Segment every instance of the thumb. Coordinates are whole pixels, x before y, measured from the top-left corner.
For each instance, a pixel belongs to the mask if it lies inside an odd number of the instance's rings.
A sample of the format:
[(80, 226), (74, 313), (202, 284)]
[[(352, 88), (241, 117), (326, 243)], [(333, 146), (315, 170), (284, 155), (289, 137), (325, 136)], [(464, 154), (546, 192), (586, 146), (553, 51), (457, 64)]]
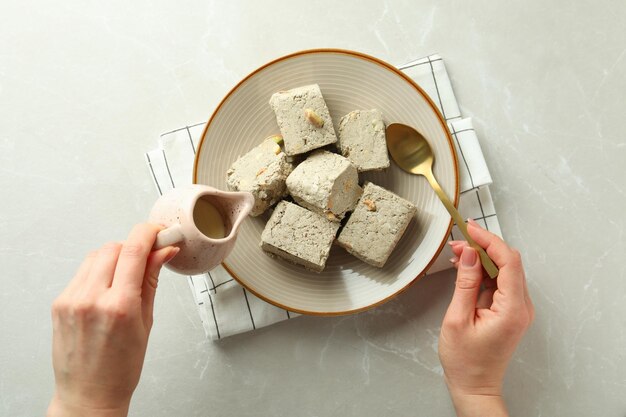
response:
[(483, 275), (482, 268), (476, 250), (466, 245), (461, 254), (458, 269), (455, 289), (452, 300), (448, 309), (448, 315), (451, 315), (457, 321), (467, 321), (474, 318), (476, 306)]
[(158, 281), (158, 277), (162, 266), (173, 258), (181, 250), (177, 247), (170, 246), (154, 251), (149, 255), (146, 267), (142, 288), (142, 310), (144, 323), (149, 330), (152, 324), (154, 302)]

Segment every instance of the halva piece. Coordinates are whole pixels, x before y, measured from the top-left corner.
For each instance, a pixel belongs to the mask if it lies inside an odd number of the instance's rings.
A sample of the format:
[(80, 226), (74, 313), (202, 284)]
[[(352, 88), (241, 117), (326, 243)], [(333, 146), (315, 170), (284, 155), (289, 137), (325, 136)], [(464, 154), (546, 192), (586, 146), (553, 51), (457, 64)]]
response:
[(347, 212), (353, 210), (362, 192), (358, 184), (358, 173), (356, 167), (347, 159), (337, 154), (322, 150), (314, 152), (305, 160), (298, 165), (289, 176), (286, 181), (288, 192), (298, 204), (324, 216), (333, 221), (341, 221)]
[(383, 120), (381, 111), (375, 109), (370, 110), (356, 110), (349, 113), (340, 120), (338, 131), (338, 139), (337, 146), (343, 156), (349, 159), (357, 168), (359, 172), (385, 169), (390, 165), (386, 143), (385, 130), (385, 125)]
[(280, 201), (266, 225), (261, 237), (261, 246), (263, 250), (293, 263), (302, 265), (307, 268), (318, 272), (323, 270), (340, 223), (332, 222), (321, 216), (297, 205), (286, 201)]
[(275, 93), (270, 99), (269, 104), (275, 113), (277, 122), (284, 140), (286, 154), (291, 156), (304, 153), (336, 142), (337, 140), (332, 120), (318, 84), (313, 84)]
[(381, 187), (369, 182), (364, 185), (363, 193), (353, 213), (337, 239), (337, 243), (354, 256), (371, 265), (382, 268), (405, 231), (416, 212), (416, 208), (412, 203)]
[(230, 191), (246, 191), (253, 194), (255, 203), (251, 212), (251, 216), (258, 216), (286, 195), (286, 179), (293, 169), (293, 165), (288, 160), (287, 156), (275, 141), (269, 138), (238, 159), (227, 172), (227, 185)]

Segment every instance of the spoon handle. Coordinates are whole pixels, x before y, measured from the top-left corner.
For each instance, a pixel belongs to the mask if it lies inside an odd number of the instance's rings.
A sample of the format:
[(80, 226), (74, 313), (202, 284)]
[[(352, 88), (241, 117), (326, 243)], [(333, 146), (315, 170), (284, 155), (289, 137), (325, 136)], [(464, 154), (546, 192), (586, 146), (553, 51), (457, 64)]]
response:
[(433, 174), (430, 172), (424, 175), (433, 189), (448, 211), (471, 247), (477, 250), (483, 267), (492, 279), (497, 277), (499, 272), (497, 267), (487, 254), (483, 248), (479, 246), (471, 237), (468, 232), (466, 223), (465, 222), (458, 211), (442, 189)]

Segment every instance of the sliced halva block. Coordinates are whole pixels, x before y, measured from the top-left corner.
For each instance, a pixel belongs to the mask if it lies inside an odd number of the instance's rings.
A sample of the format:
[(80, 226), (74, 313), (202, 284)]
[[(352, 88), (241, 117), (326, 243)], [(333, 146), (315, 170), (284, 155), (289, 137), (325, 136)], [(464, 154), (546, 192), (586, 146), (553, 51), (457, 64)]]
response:
[(412, 203), (381, 187), (369, 182), (364, 185), (363, 193), (354, 211), (337, 239), (337, 243), (354, 256), (371, 265), (382, 268), (416, 213), (416, 208)]
[(298, 204), (324, 216), (333, 221), (341, 221), (347, 212), (353, 210), (362, 192), (358, 184), (358, 173), (356, 167), (347, 159), (337, 154), (322, 150), (314, 152), (305, 160), (298, 165), (289, 176), (286, 181), (288, 192)]
[(253, 194), (255, 202), (250, 215), (255, 216), (260, 215), (268, 208), (283, 198), (287, 194), (286, 179), (293, 169), (293, 165), (281, 148), (273, 139), (269, 138), (236, 160), (232, 166), (227, 172), (227, 185), (230, 191), (246, 191)]
[(261, 237), (261, 248), (267, 252), (278, 256), (293, 263), (298, 264), (315, 271), (322, 271), (328, 258), (339, 224), (328, 220), (322, 216), (297, 205), (286, 201), (281, 201), (277, 205), (264, 230)]
[(275, 93), (271, 97), (269, 103), (275, 113), (277, 122), (284, 140), (285, 152), (290, 156), (304, 153), (336, 142), (337, 140), (332, 120), (328, 109), (321, 92), (319, 85), (313, 84)]
[(359, 172), (385, 169), (390, 165), (386, 143), (385, 130), (385, 125), (383, 120), (381, 111), (375, 109), (370, 110), (356, 110), (349, 113), (340, 120), (338, 131), (338, 139), (337, 146), (343, 156), (349, 159), (357, 168)]

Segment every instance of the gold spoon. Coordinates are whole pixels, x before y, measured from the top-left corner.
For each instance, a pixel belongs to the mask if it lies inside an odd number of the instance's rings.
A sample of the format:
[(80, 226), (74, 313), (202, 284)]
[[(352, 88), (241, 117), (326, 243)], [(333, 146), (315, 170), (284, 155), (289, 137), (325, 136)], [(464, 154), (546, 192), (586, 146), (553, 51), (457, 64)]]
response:
[(491, 278), (496, 278), (499, 272), (497, 267), (482, 248), (476, 244), (467, 231), (467, 226), (458, 211), (442, 189), (433, 174), (432, 169), (434, 161), (434, 155), (427, 141), (421, 134), (411, 127), (399, 123), (389, 124), (386, 130), (386, 140), (388, 149), (393, 159), (400, 168), (410, 173), (424, 176), (456, 223), (471, 247), (477, 250), (483, 267)]

